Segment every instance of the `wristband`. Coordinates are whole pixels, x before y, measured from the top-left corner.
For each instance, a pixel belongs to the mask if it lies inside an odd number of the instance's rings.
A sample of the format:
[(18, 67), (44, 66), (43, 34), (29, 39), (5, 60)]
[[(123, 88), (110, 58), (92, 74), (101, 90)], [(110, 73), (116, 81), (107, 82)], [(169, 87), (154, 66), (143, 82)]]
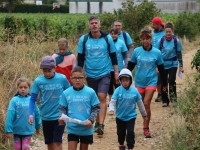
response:
[(119, 72), (115, 72), (114, 74), (119, 74)]

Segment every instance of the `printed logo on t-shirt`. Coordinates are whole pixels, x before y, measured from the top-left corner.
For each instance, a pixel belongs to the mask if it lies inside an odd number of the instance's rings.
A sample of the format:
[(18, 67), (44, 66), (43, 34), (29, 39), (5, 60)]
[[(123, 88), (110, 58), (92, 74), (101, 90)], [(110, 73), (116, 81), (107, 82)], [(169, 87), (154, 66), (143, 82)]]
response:
[(137, 56), (139, 57), (137, 57), (138, 67), (141, 69), (148, 69), (146, 68), (150, 69), (154, 66), (152, 65), (155, 60), (154, 58), (144, 57)]
[(87, 56), (90, 57), (104, 57), (105, 56), (105, 52), (103, 52), (104, 46), (101, 44), (97, 44), (99, 45), (92, 45), (91, 48), (88, 49), (88, 53)]

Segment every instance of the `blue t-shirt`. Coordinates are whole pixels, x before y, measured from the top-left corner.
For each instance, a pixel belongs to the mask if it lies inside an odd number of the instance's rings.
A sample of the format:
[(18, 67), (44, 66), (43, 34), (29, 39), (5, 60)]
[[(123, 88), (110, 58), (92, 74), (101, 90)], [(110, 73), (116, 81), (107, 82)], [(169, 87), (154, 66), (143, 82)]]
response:
[[(123, 41), (118, 39), (115, 43), (116, 51), (117, 58), (118, 64), (118, 71), (121, 71), (124, 67), (123, 61), (123, 57), (122, 53), (125, 52), (129, 51), (128, 50), (124, 42)], [(114, 71), (113, 65), (111, 71)]]
[(42, 120), (57, 120), (59, 116), (59, 99), (63, 91), (69, 87), (70, 87), (70, 85), (66, 78), (63, 74), (55, 73), (54, 77), (50, 79), (46, 78), (44, 75), (40, 75), (40, 76), (36, 78), (31, 88), (30, 92), (36, 94), (40, 93), (40, 104), (41, 114)]
[[(92, 107), (100, 103), (95, 92), (93, 89), (85, 85), (84, 84), (84, 88), (82, 90), (78, 91), (74, 90), (73, 87), (71, 87), (64, 91), (60, 99), (60, 100), (59, 104), (67, 108), (67, 115), (71, 118), (77, 119), (83, 121), (87, 120), (90, 116)], [(88, 129), (85, 125), (77, 124), (70, 122), (68, 122), (67, 125), (67, 133), (69, 134), (73, 134), (81, 136), (92, 135), (93, 133), (93, 125), (92, 127)]]
[(116, 117), (123, 121), (127, 121), (133, 118), (135, 118), (137, 117), (136, 106), (136, 102), (139, 100), (141, 100), (141, 96), (137, 89), (135, 87), (131, 86), (130, 87), (128, 90), (124, 89), (123, 86), (119, 86), (114, 92), (112, 99), (116, 100)]
[(165, 31), (164, 30), (160, 30), (162, 31), (156, 32), (154, 31), (152, 35), (152, 46), (155, 47), (156, 47), (157, 43), (158, 40), (162, 38), (165, 34)]
[[(169, 69), (173, 67), (178, 67), (178, 60), (176, 59), (172, 59), (175, 58), (177, 56), (175, 47), (174, 43), (174, 39), (173, 39), (169, 41), (164, 40), (163, 43), (163, 48), (162, 46), (161, 52), (164, 62), (164, 67), (165, 69)], [(179, 39), (177, 39), (177, 51), (181, 51), (182, 50), (182, 46)], [(156, 48), (160, 48), (160, 42), (161, 38), (157, 43)]]
[(141, 46), (136, 48), (135, 48), (130, 60), (131, 62), (136, 63), (136, 71), (134, 79), (135, 79), (135, 86), (142, 87), (140, 88), (145, 88), (148, 86), (156, 86), (157, 84), (158, 77), (157, 76), (156, 69), (157, 65), (160, 65), (164, 63), (162, 57), (160, 50), (156, 49), (158, 48), (152, 47), (153, 48), (149, 51), (147, 51), (143, 49), (143, 46)]
[[(131, 38), (129, 34), (126, 32), (124, 33), (126, 33), (126, 37), (127, 43), (125, 43), (125, 45), (129, 45), (133, 43)], [(118, 40), (119, 39), (125, 42), (125, 39), (124, 39), (122, 31), (121, 32), (118, 36)]]
[[(107, 74), (111, 72), (110, 71), (112, 65), (110, 61), (109, 52), (111, 53), (116, 52), (116, 49), (113, 40), (110, 35), (107, 35), (108, 39), (108, 43), (110, 44), (110, 50), (108, 50), (108, 45), (104, 37), (101, 37), (97, 39), (90, 37), (90, 35), (89, 34), (87, 42), (85, 44), (85, 59), (84, 68), (87, 76), (91, 78), (94, 78), (102, 76)], [(83, 50), (83, 46), (84, 34), (80, 39), (78, 44), (77, 51), (78, 53), (82, 54)]]
[(23, 135), (30, 135), (34, 134), (34, 128), (39, 130), (41, 122), (40, 117), (40, 113), (38, 108), (36, 104), (35, 106), (34, 117), (35, 120), (33, 125), (31, 125), (28, 123), (29, 117), (29, 107), (30, 97), (29, 95), (25, 96), (18, 95), (14, 97), (13, 97), (10, 102), (9, 105), (6, 119), (5, 132), (5, 133), (9, 133)]

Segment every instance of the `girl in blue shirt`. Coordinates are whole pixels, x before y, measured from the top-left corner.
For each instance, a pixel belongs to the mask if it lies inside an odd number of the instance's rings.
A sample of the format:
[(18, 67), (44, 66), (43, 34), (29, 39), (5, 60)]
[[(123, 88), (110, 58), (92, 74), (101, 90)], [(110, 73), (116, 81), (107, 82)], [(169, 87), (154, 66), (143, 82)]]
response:
[(34, 133), (34, 128), (36, 129), (36, 133), (39, 134), (40, 125), (41, 123), (39, 110), (36, 104), (35, 106), (35, 110), (34, 114), (35, 122), (32, 126), (28, 124), (29, 116), (29, 104), (30, 100), (29, 89), (31, 84), (30, 83), (27, 78), (19, 78), (17, 81), (17, 93), (11, 100), (9, 104), (6, 120), (5, 130), (6, 136), (7, 138), (11, 138), (13, 134), (14, 136), (14, 149), (17, 150), (23, 150), (27, 149), (28, 150), (30, 146), (31, 137)]
[[(125, 67), (126, 69), (127, 65), (127, 52), (128, 50), (125, 44), (125, 42), (119, 39), (118, 38), (118, 30), (116, 28), (112, 28), (110, 31), (110, 34), (115, 44), (116, 50), (117, 59), (118, 63), (118, 70), (120, 71)], [(115, 79), (115, 74), (118, 74), (118, 72), (114, 72), (113, 66), (110, 73), (111, 74), (109, 90), (108, 89), (109, 99), (110, 101), (114, 90), (113, 85), (116, 89), (120, 84), (116, 84)]]
[[(173, 36), (174, 25), (170, 22), (167, 22), (165, 25), (164, 30), (165, 28), (165, 36), (158, 41), (156, 47), (160, 49), (164, 62), (164, 66), (166, 74), (166, 79), (168, 79), (169, 89), (169, 94), (170, 100), (171, 102), (176, 101), (177, 96), (176, 91), (176, 84), (175, 79), (176, 81), (176, 76), (178, 65), (179, 63), (179, 72), (183, 73), (184, 72), (183, 67), (182, 55), (181, 50), (182, 52), (182, 46), (179, 39), (176, 38), (174, 34)], [(163, 107), (167, 107), (169, 105), (168, 90), (166, 92), (162, 92)]]
[(144, 134), (146, 138), (151, 138), (150, 130), (149, 129), (149, 125), (151, 114), (150, 106), (153, 95), (156, 89), (157, 82), (158, 78), (156, 71), (156, 67), (157, 67), (161, 76), (163, 80), (163, 90), (165, 90), (167, 84), (165, 71), (164, 68), (162, 56), (160, 50), (159, 50), (151, 45), (152, 41), (152, 29), (148, 26), (141, 30), (140, 34), (140, 38), (142, 43), (142, 46), (135, 48), (130, 61), (128, 64), (128, 69), (132, 71), (136, 64), (135, 81), (135, 85), (142, 97), (143, 102), (147, 113), (148, 121), (144, 122), (143, 124), (144, 130)]
[[(71, 78), (73, 85), (73, 86), (64, 91), (60, 99), (59, 106), (60, 115), (65, 114), (69, 117), (71, 118), (80, 120), (85, 122), (85, 124), (79, 124), (72, 122), (67, 122), (68, 145), (68, 150), (77, 150), (77, 145), (80, 140), (80, 150), (88, 150), (89, 144), (93, 144), (93, 131), (94, 133), (93, 124), (94, 122), (96, 117), (100, 110), (100, 103), (96, 94), (94, 90), (88, 86), (84, 85), (85, 80), (86, 82), (86, 77), (82, 67), (76, 66), (78, 67), (73, 68), (72, 72), (71, 73)], [(61, 126), (64, 122), (64, 121), (62, 117), (60, 117), (58, 121)]]

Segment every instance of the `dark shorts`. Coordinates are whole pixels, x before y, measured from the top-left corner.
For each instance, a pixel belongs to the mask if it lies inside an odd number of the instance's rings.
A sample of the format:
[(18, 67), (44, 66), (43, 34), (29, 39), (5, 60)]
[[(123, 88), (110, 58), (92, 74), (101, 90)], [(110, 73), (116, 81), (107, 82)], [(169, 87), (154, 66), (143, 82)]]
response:
[(102, 93), (107, 94), (108, 92), (108, 91), (110, 84), (110, 74), (110, 73), (103, 76), (95, 78), (93, 78), (87, 77), (87, 82), (88, 86), (92, 88), (97, 94), (100, 93)]
[(43, 133), (44, 135), (45, 144), (50, 144), (54, 142), (57, 142), (62, 143), (62, 137), (64, 132), (65, 126), (65, 124), (61, 125), (59, 125), (58, 120), (52, 120), (50, 121), (42, 120)]
[(93, 135), (84, 136), (80, 136), (73, 134), (68, 134), (68, 142), (71, 141), (75, 141), (79, 142), (80, 140), (80, 143), (87, 144), (92, 144), (93, 142)]

